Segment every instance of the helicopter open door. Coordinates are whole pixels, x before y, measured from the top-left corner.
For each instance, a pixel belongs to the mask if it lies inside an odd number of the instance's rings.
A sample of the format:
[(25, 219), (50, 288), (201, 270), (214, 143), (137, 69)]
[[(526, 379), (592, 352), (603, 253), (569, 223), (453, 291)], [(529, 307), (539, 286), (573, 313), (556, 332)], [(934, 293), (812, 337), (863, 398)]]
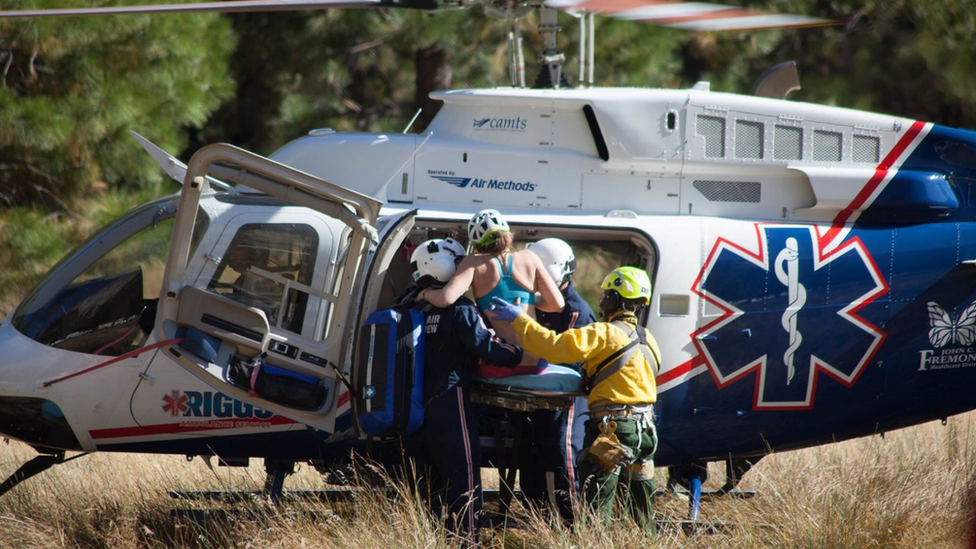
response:
[[(162, 349), (176, 363), (224, 395), (331, 433), (338, 405), (339, 375), (348, 353), (353, 310), (371, 247), (380, 241), (375, 227), (381, 202), (229, 145), (217, 144), (203, 148), (191, 158), (181, 197), (164, 278), (155, 329), (160, 339), (174, 341)], [(319, 211), (341, 236), (321, 242), (284, 222), (278, 229), (251, 224), (239, 227), (221, 257), (205, 257), (218, 264), (212, 276), (202, 276), (186, 266), (201, 262), (192, 256), (190, 244), (198, 204), (207, 190), (207, 174), (254, 189), (286, 203)], [(334, 258), (326, 264), (327, 274), (305, 272), (323, 263), (314, 260), (315, 255)], [(272, 262), (271, 257), (293, 258)]]

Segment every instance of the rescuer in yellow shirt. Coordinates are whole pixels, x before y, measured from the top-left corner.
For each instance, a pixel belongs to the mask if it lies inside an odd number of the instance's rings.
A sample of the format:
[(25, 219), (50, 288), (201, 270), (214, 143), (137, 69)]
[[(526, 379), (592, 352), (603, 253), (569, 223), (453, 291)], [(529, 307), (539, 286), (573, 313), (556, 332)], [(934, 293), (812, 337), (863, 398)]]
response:
[(654, 532), (652, 503), (655, 487), (653, 457), (657, 444), (652, 405), (656, 400), (655, 373), (660, 363), (660, 351), (653, 337), (638, 321), (637, 314), (650, 303), (651, 284), (646, 272), (634, 267), (620, 267), (612, 271), (601, 284), (603, 291), (599, 304), (603, 321), (558, 333), (547, 329), (525, 314), (520, 307), (494, 297), (490, 311), (499, 319), (512, 322), (525, 350), (556, 364), (582, 361), (589, 389), (588, 400), (591, 418), (585, 423), (584, 456), (580, 457), (579, 474), (587, 501), (607, 516), (611, 515), (617, 486), (622, 480), (628, 487), (628, 508), (638, 524), (647, 531)]

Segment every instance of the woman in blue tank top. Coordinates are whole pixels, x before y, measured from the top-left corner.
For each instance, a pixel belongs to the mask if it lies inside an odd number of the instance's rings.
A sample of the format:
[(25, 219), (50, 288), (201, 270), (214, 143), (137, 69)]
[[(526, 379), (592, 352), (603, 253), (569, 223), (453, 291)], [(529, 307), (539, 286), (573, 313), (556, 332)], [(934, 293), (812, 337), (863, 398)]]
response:
[[(476, 253), (467, 255), (460, 264), (454, 278), (444, 287), (438, 290), (429, 289), (419, 294), (418, 299), (424, 299), (436, 306), (445, 307), (452, 303), (471, 287), (480, 310), (487, 311), (492, 298), (497, 296), (511, 303), (519, 302), (529, 315), (535, 319), (535, 308), (549, 312), (560, 312), (565, 304), (562, 294), (538, 257), (528, 250), (513, 251), (511, 247), (513, 236), (507, 223), (498, 211), (489, 209), (480, 211), (468, 222), (468, 235)], [(519, 340), (512, 329), (510, 323), (492, 320), (492, 326), (497, 334), (507, 341), (518, 344)], [(527, 354), (521, 365), (534, 366), (539, 362), (537, 357)]]

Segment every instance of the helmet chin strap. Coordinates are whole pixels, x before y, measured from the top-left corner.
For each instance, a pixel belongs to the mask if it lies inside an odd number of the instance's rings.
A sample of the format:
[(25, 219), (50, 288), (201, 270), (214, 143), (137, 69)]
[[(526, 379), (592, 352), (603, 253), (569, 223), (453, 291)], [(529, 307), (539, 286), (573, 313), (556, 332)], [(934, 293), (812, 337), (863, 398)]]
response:
[(446, 283), (441, 282), (435, 279), (431, 275), (426, 275), (416, 280), (416, 284), (420, 287), (424, 289), (439, 289), (444, 287)]
[(599, 301), (599, 306), (601, 318), (606, 321), (619, 312), (623, 311), (630, 312), (636, 315), (647, 304), (635, 302), (635, 300), (625, 300), (617, 292), (610, 290), (605, 290)]
[(621, 300), (619, 295), (617, 292), (606, 290), (608, 291), (604, 291), (599, 301), (599, 307), (601, 316), (604, 321), (608, 321), (611, 316), (621, 309)]

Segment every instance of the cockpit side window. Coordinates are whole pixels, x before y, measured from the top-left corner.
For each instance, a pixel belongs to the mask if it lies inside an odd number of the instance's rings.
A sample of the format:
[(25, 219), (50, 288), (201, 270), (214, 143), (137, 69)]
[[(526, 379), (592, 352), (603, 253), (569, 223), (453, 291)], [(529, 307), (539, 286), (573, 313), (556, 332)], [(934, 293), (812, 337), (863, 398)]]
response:
[(309, 293), (301, 288), (311, 286), (319, 242), (318, 234), (313, 227), (303, 224), (272, 224), (257, 223), (242, 225), (233, 238), (206, 288), (211, 291), (264, 311), (270, 324), (301, 335), (306, 316), (306, 310), (309, 304)]
[[(126, 215), (77, 248), (31, 291), (18, 308), (12, 323), (19, 331), (42, 344), (66, 350), (104, 356), (118, 356), (142, 346), (152, 330), (176, 212), (176, 201), (166, 200), (143, 206)], [(193, 244), (195, 248), (209, 223), (209, 217), (201, 210), (197, 216)]]

